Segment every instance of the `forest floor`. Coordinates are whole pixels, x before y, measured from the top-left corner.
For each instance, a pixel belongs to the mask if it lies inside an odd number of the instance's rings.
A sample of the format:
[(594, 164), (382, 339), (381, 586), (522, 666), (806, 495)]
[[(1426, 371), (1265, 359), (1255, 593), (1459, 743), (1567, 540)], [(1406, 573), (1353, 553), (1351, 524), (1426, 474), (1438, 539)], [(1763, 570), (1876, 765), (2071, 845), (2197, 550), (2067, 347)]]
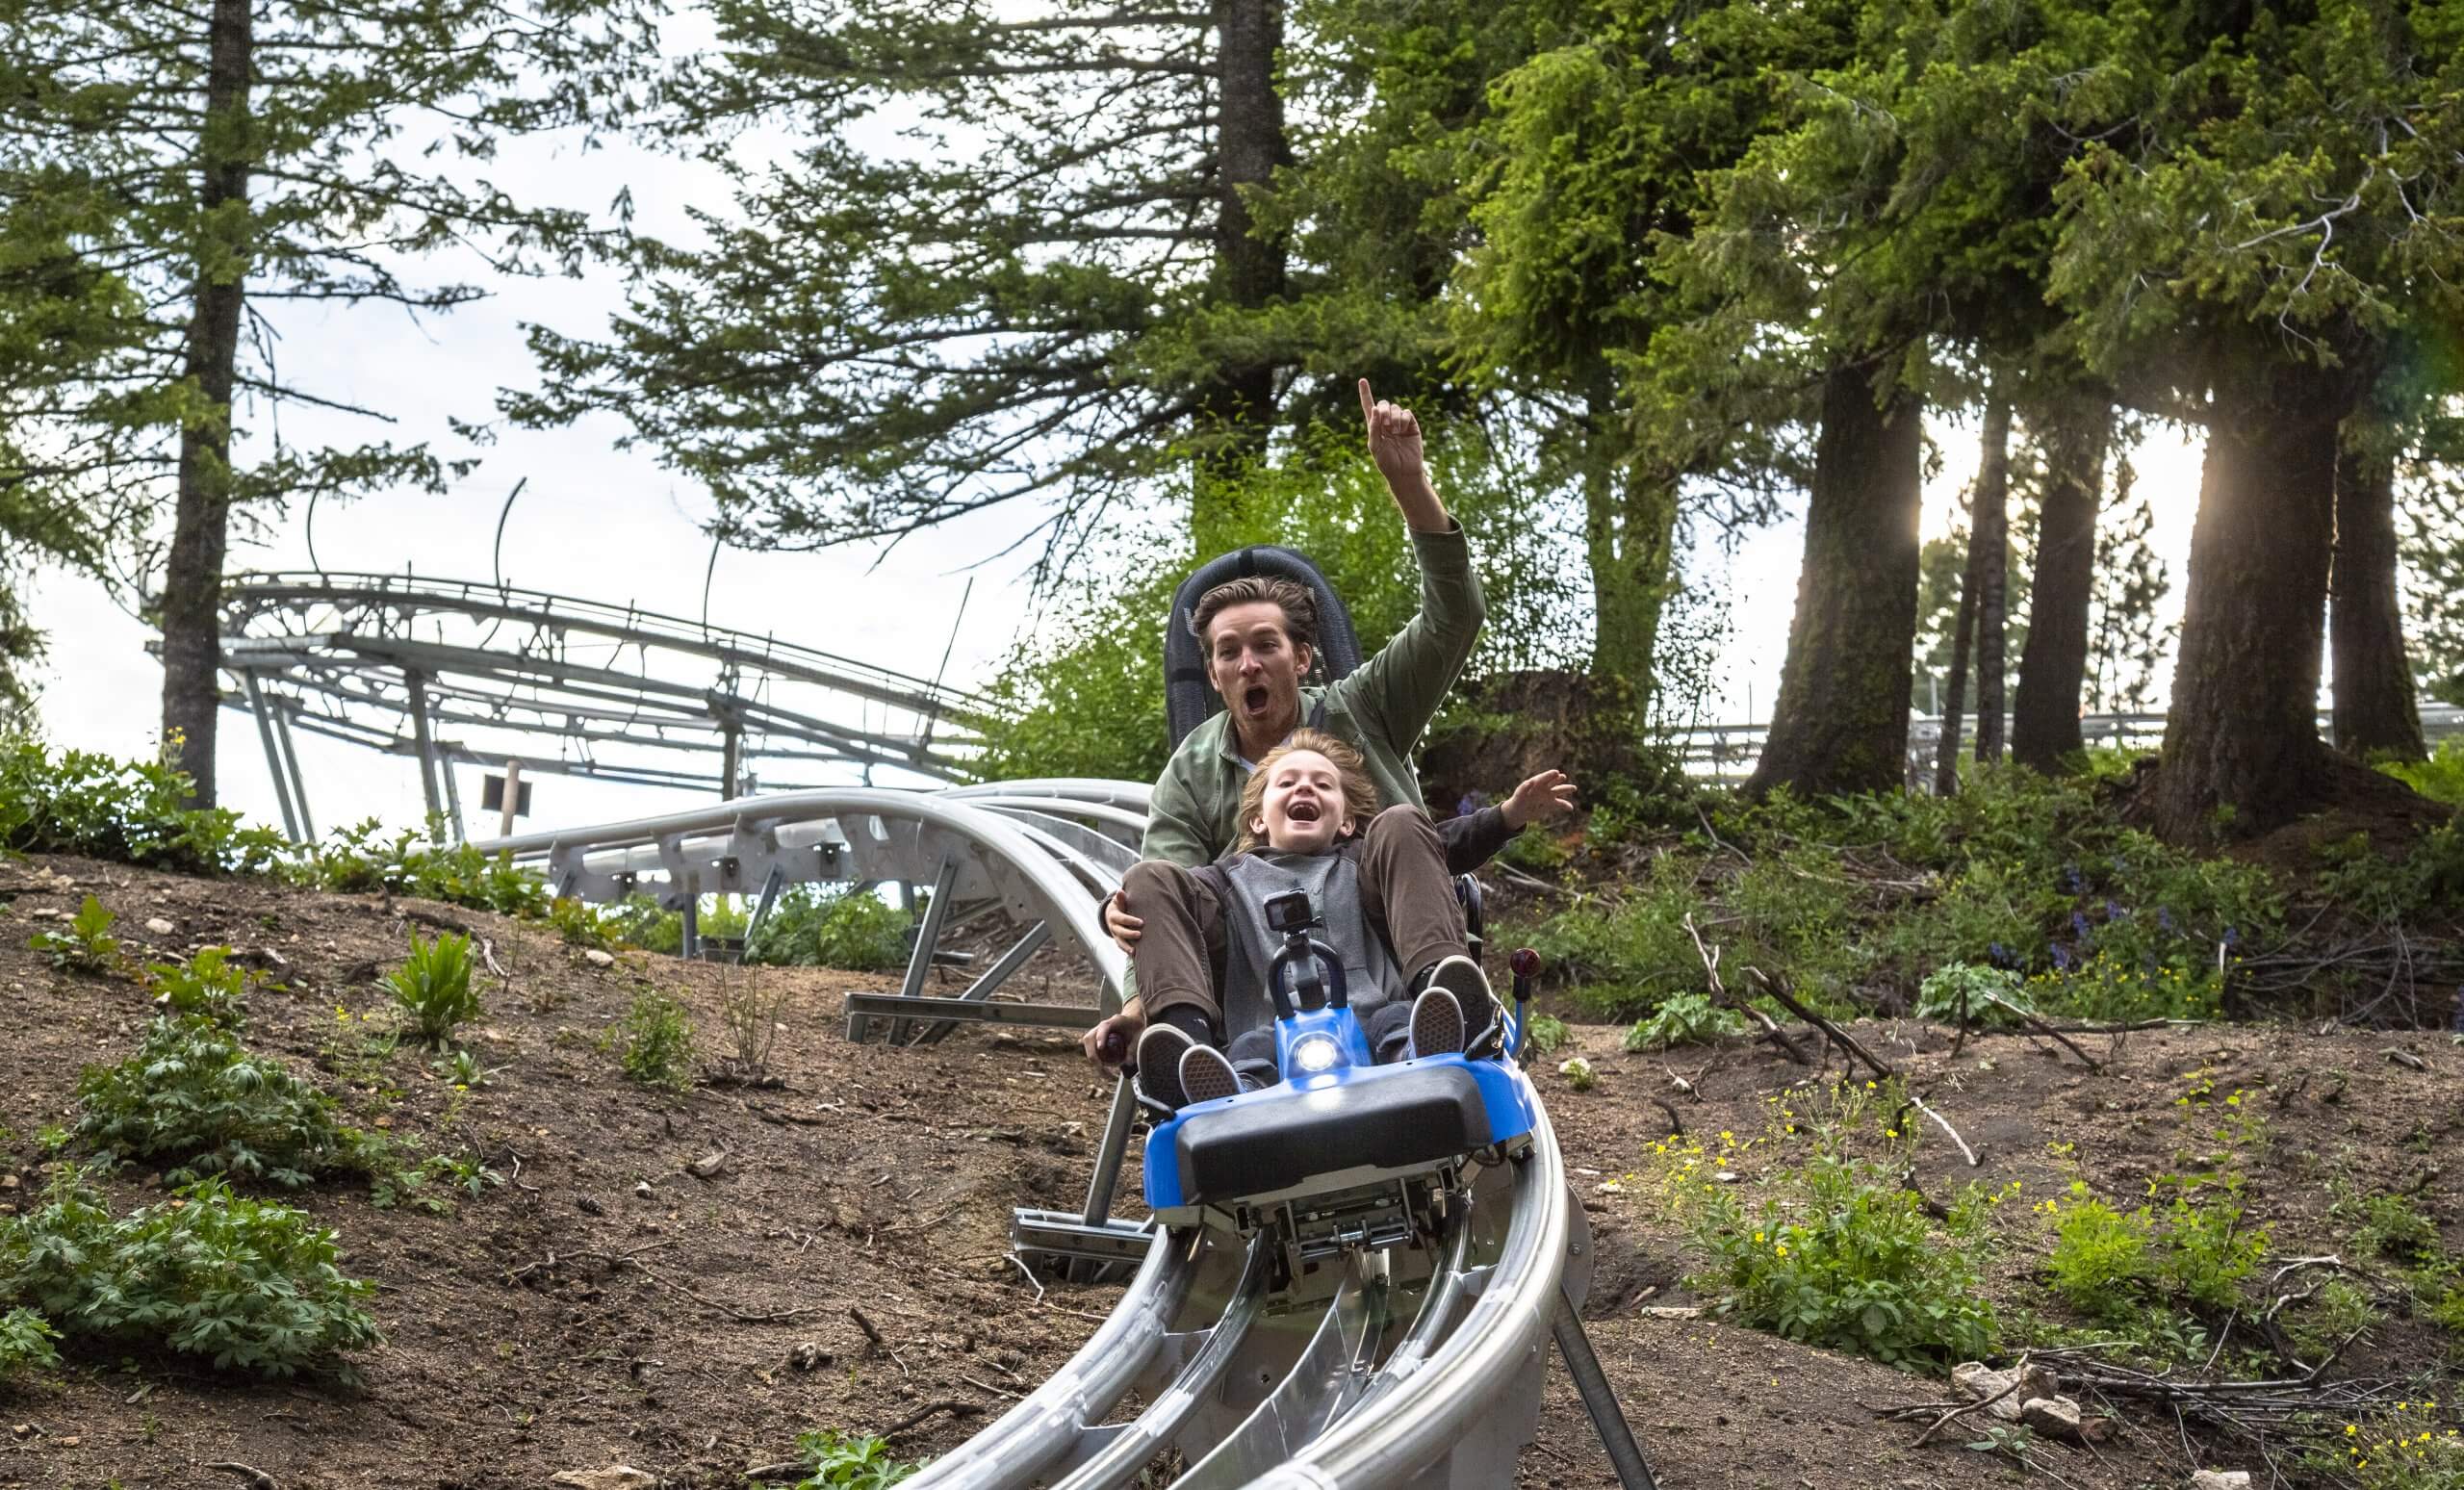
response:
[[(435, 1214), (373, 1207), (365, 1183), (325, 1182), (291, 1197), (340, 1233), (347, 1272), (372, 1279), (384, 1344), (357, 1359), (358, 1382), (238, 1380), (170, 1358), (69, 1349), (69, 1370), (0, 1385), (0, 1486), (239, 1485), (244, 1463), (289, 1490), (364, 1486), (536, 1486), (559, 1472), (628, 1463), (679, 1486), (740, 1486), (746, 1467), (787, 1459), (799, 1430), (884, 1431), (936, 1403), (957, 1403), (895, 1434), (902, 1458), (943, 1451), (1058, 1366), (1095, 1327), (1115, 1291), (1031, 1282), (1006, 1252), (1011, 1208), (1079, 1203), (1109, 1098), (1064, 1036), (963, 1030), (937, 1047), (892, 1050), (844, 1040), (840, 995), (896, 980), (800, 969), (731, 968), (627, 952), (603, 966), (541, 927), (454, 907), (166, 875), (77, 859), (1, 863), (0, 1208), (28, 1209), (44, 1183), (40, 1130), (73, 1122), (79, 1069), (132, 1051), (150, 1011), (132, 981), (56, 971), (25, 943), (41, 912), (69, 914), (89, 892), (116, 911), (136, 953), (159, 959), (220, 942), (279, 982), (248, 996), (249, 1041), (334, 1090), (357, 1120), (485, 1164), (507, 1181)], [(1622, 1050), (1615, 1028), (1579, 1026), (1537, 1074), (1599, 1246), (1586, 1313), (1595, 1346), (1668, 1490), (1835, 1490), (2054, 1481), (2083, 1489), (2186, 1483), (2192, 1467), (2238, 1465), (2272, 1482), (2263, 1455), (2133, 1407), (2099, 1448), (2032, 1447), (2035, 1473), (1951, 1431), (1916, 1449), (1922, 1423), (1882, 1420), (1874, 1409), (1943, 1398), (1942, 1382), (1689, 1314), (1685, 1239), (1653, 1175), (1674, 1114), (1695, 1141), (1763, 1135), (1807, 1072), (1745, 1040), (1654, 1056)], [(2464, 1175), (2444, 1167), (2464, 1125), (2464, 1053), (2440, 1033), (2390, 1035), (2218, 1025), (2088, 1041), (2101, 1068), (2017, 1036), (1977, 1037), (1955, 1055), (1947, 1032), (1908, 1020), (1855, 1027), (1980, 1153), (1973, 1168), (1936, 1131), (1914, 1152), (1918, 1185), (1941, 1198), (1972, 1180), (2050, 1196), (2077, 1178), (2132, 1198), (2204, 1143), (2185, 1092), (2243, 1092), (2267, 1120), (2241, 1154), (2247, 1216), (2272, 1228), (2270, 1262), (2351, 1247), (2338, 1195), (2400, 1194), (2464, 1249)], [(457, 1092), (413, 1046), (370, 1037), (409, 928), (467, 928), (501, 969), (466, 1041), (494, 1074)], [(726, 1005), (753, 1003), (779, 1027), (771, 1086), (656, 1091), (626, 1079), (603, 1039), (639, 991), (680, 998), (716, 1054)], [(1563, 1372), (1553, 1364), (1526, 1485), (1615, 1482)], [(2434, 1369), (2454, 1340), (2396, 1309), (2343, 1353), (2337, 1372), (2396, 1374)], [(2015, 1247), (1987, 1291), (2011, 1310), (2046, 1308), (2041, 1248)], [(132, 1168), (105, 1185), (118, 1209), (160, 1197), (160, 1178)], [(1575, 1092), (1555, 1064), (1579, 1052), (1598, 1083)]]

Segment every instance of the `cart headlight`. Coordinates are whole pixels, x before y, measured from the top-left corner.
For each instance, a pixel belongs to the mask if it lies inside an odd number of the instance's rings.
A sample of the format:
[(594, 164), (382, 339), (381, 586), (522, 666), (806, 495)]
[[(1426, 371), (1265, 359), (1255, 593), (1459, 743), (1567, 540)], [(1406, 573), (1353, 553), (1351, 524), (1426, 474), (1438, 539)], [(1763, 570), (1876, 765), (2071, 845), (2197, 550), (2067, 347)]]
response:
[(1336, 1040), (1323, 1035), (1314, 1035), (1305, 1038), (1296, 1043), (1292, 1050), (1292, 1062), (1300, 1071), (1313, 1074), (1328, 1070), (1337, 1064), (1340, 1053)]

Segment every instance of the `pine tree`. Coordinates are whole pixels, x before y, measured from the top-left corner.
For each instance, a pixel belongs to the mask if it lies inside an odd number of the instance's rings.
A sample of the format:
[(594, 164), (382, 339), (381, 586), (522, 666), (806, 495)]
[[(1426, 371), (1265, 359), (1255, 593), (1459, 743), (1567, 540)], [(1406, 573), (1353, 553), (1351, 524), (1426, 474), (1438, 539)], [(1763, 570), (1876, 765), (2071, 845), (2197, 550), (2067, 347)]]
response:
[(56, 283), (86, 284), (113, 299), (85, 318), (96, 354), (13, 379), (0, 444), (17, 467), (0, 475), (28, 500), (90, 512), (170, 509), (173, 527), (154, 605), (163, 632), (164, 731), (202, 802), (214, 801), (219, 589), (234, 515), (321, 492), (346, 496), (401, 485), (434, 490), (464, 466), (417, 444), (298, 448), (278, 438), (269, 416), (288, 404), (382, 415), (287, 381), (273, 364), (274, 309), (284, 304), (393, 302), (413, 311), (443, 311), (479, 295), (476, 286), (406, 279), (409, 261), (443, 249), (474, 246), (497, 273), (577, 270), (595, 234), (574, 210), (524, 208), (477, 174), (499, 141), (516, 134), (597, 119), (623, 107), (629, 67), (647, 49), (652, 14), (626, 0), (542, 0), (515, 9), (489, 0), (214, 1), (191, 8), (146, 0), (5, 0), (0, 27), (12, 37), (11, 87), (0, 100), (0, 172), (35, 184), (29, 211), (12, 210), (0, 234), (0, 260), (40, 254), (50, 221), (75, 219), (68, 260), (50, 261)]

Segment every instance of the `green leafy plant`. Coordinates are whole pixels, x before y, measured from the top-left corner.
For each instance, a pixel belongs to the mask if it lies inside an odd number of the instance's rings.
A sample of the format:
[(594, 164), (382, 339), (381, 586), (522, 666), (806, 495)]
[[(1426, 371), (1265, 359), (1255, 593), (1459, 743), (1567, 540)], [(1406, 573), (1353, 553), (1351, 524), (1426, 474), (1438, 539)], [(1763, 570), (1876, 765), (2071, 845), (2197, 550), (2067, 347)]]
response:
[(2437, 1400), (2405, 1400), (2390, 1410), (2349, 1420), (2321, 1433), (2321, 1439), (2304, 1451), (2302, 1463), (2338, 1482), (2366, 1490), (2451, 1490), (2464, 1482), (2464, 1437), (2448, 1418), (2442, 1418)]
[(577, 898), (556, 896), (550, 904), (547, 914), (549, 924), (568, 945), (612, 951), (619, 943), (619, 925), (609, 914)]
[[(2054, 1219), (2055, 1245), (2049, 1266), (2055, 1292), (2083, 1314), (2110, 1320), (2125, 1319), (2153, 1299), (2177, 1298), (2220, 1312), (2238, 1302), (2240, 1284), (2255, 1271), (2266, 1250), (2268, 1235), (2265, 1227), (2246, 1227), (2230, 1180), (2221, 1195), (2200, 1199), (2178, 1194), (2161, 1215), (2143, 1205), (2124, 1213), (2096, 1198), (2083, 1181), (2073, 1181), (2068, 1201), (2048, 1200), (2039, 1210)], [(2187, 1191), (2196, 1183), (2175, 1179), (2171, 1183)]]
[(638, 993), (611, 1035), (618, 1047), (620, 1065), (628, 1076), (646, 1085), (681, 1091), (692, 1084), (695, 1047), (693, 1028), (682, 1003), (653, 989)]
[(28, 947), (44, 955), (55, 970), (105, 973), (119, 964), (122, 943), (109, 933), (118, 917), (90, 893), (85, 896), (78, 912), (63, 929), (38, 932), (29, 938)]
[(38, 740), (22, 735), (0, 738), (0, 848), (19, 853), (74, 855), (203, 875), (265, 872), (285, 861), (291, 849), (285, 838), (268, 828), (244, 828), (236, 811), (187, 808), (193, 784), (189, 777), (159, 762), (122, 761), (74, 750), (52, 753)]
[(1918, 1017), (1941, 1023), (1987, 1029), (2008, 1028), (2023, 1022), (2015, 1010), (2030, 1009), (2018, 974), (2008, 969), (1953, 962), (1925, 976), (1913, 1011)]
[(1598, 1084), (1598, 1076), (1596, 1070), (1586, 1059), (1580, 1056), (1575, 1056), (1560, 1065), (1558, 1068), (1571, 1090), (1578, 1092), (1590, 1091)]
[(73, 1165), (57, 1173), (40, 1205), (22, 1217), (0, 1219), (0, 1301), (34, 1309), (68, 1337), (126, 1347), (155, 1347), (199, 1357), (216, 1367), (278, 1376), (333, 1366), (340, 1352), (370, 1348), (381, 1335), (363, 1305), (375, 1285), (342, 1273), (334, 1232), (319, 1227), (304, 1211), (236, 1195), (219, 1179), (187, 1185), (173, 1197), (116, 1220)]
[(889, 970), (904, 966), (909, 957), (908, 937), (913, 918), (870, 891), (812, 885), (796, 886), (782, 894), (746, 950), (746, 961), (775, 965), (819, 966), (863, 972)]
[(187, 963), (149, 963), (148, 980), (158, 1008), (173, 1017), (198, 1017), (225, 1030), (235, 1030), (244, 1022), (244, 999), (247, 982), (244, 970), (230, 963), (231, 947), (210, 945), (195, 952)]
[(1650, 1015), (1634, 1023), (1624, 1035), (1623, 1047), (1630, 1051), (1660, 1051), (1681, 1044), (1698, 1043), (1745, 1033), (1750, 1025), (1737, 1012), (1714, 1005), (1706, 993), (1680, 993), (1665, 999)]
[(75, 1139), (111, 1156), (171, 1164), (175, 1178), (223, 1174), (297, 1189), (321, 1171), (366, 1169), (360, 1134), (338, 1123), (335, 1101), (278, 1063), (247, 1055), (236, 1036), (202, 1017), (154, 1019), (136, 1054), (116, 1066), (88, 1067), (79, 1083), (80, 1113)]
[(58, 1369), (59, 1359), (54, 1345), (60, 1337), (43, 1316), (28, 1308), (18, 1307), (0, 1312), (0, 1382), (26, 1371)]
[(2329, 1207), (2329, 1218), (2353, 1225), (2352, 1241), (2357, 1251), (2365, 1255), (2414, 1265), (2435, 1262), (2442, 1253), (2441, 1236), (2435, 1223), (2420, 1213), (2407, 1196), (2393, 1194), (2343, 1195)]
[(416, 830), (402, 830), (387, 840), (378, 822), (372, 819), (341, 830), (290, 870), (293, 878), (311, 886), (345, 893), (389, 892), (419, 897), (536, 920), (549, 917), (553, 897), (540, 874), (517, 866), (509, 854), (489, 856), (467, 844), (439, 849)]
[(462, 1090), (475, 1090), (487, 1084), (495, 1070), (484, 1066), (476, 1054), (467, 1049), (453, 1049), (431, 1063), (431, 1069), (449, 1084)]
[(415, 928), (409, 935), (409, 952), (404, 962), (386, 977), (396, 1003), (406, 1013), (421, 1037), (434, 1046), (447, 1042), (456, 1028), (482, 1013), (472, 980), (472, 950), (469, 937), (446, 932), (424, 943)]
[(1530, 1018), (1526, 1038), (1527, 1046), (1534, 1055), (1543, 1057), (1553, 1054), (1570, 1040), (1570, 1030), (1562, 1019), (1544, 1014), (1533, 1014)]
[(2055, 1247), (2050, 1262), (2053, 1288), (2074, 1308), (2092, 1315), (2126, 1311), (2157, 1275), (2150, 1258), (2154, 1226), (2144, 1211), (2123, 1214), (2091, 1195), (2082, 1182), (2073, 1182), (2073, 1202), (2066, 1208), (2053, 1201), (2044, 1202), (2057, 1216)]
[(2464, 809), (2464, 741), (2451, 737), (2441, 742), (2437, 750), (2426, 759), (2416, 762), (2394, 760), (2375, 762), (2377, 769), (2404, 782), (2419, 793), (2455, 808)]
[(859, 1436), (833, 1429), (816, 1429), (798, 1435), (795, 1454), (810, 1471), (793, 1490), (886, 1490), (922, 1469), (923, 1461), (910, 1462), (892, 1459), (885, 1439)]
[(1993, 1347), (1999, 1324), (1981, 1286), (1991, 1239), (1987, 1218), (1989, 1197), (1973, 1187), (1938, 1224), (1890, 1169), (1876, 1161), (1817, 1151), (1804, 1166), (1774, 1170), (1758, 1207), (1740, 1202), (1732, 1187), (1706, 1181), (1697, 1168), (1680, 1168), (1677, 1197), (1691, 1239), (1709, 1259), (1696, 1285), (1718, 1296), (1717, 1310), (1748, 1325), (1803, 1342), (1854, 1351), (1889, 1364), (1945, 1369), (1953, 1362), (1985, 1356)]

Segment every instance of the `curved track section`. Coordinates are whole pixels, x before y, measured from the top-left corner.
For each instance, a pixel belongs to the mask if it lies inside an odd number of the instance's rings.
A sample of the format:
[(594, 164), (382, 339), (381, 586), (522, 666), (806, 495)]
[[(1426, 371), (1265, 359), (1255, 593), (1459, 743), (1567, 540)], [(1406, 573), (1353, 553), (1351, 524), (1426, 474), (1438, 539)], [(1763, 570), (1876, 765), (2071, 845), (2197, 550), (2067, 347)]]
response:
[[(1267, 1250), (1211, 1230), (1157, 1230), (1120, 1301), (1081, 1349), (1028, 1398), (911, 1481), (919, 1490), (1111, 1490), (1134, 1482), (1167, 1446), (1178, 1445), (1192, 1467), (1173, 1484), (1184, 1490), (1246, 1484), (1279, 1490), (1461, 1490), (1506, 1483), (1537, 1415), (1540, 1359), (1576, 1275), (1583, 1237), (1550, 1122), (1537, 1103), (1527, 1155), (1487, 1170), (1428, 1250), (1352, 1254), (1331, 1297), (1302, 1307), (1269, 1297)], [(1125, 960), (1100, 929), (1098, 904), (1134, 859), (1148, 807), (1144, 784), (1066, 778), (917, 791), (848, 787), (758, 796), (626, 823), (536, 834), (477, 844), (542, 866), (559, 892), (603, 901), (646, 891), (676, 907), (720, 892), (774, 894), (782, 884), (821, 882), (933, 884), (937, 911), (999, 905), (1019, 920), (1085, 954), (1099, 973), (1098, 1008), (1117, 1009)], [(1129, 1127), (1126, 1083), (1118, 1094), (1087, 1220), (1100, 1221)], [(1416, 1297), (1412, 1320), (1398, 1337), (1391, 1323)]]

